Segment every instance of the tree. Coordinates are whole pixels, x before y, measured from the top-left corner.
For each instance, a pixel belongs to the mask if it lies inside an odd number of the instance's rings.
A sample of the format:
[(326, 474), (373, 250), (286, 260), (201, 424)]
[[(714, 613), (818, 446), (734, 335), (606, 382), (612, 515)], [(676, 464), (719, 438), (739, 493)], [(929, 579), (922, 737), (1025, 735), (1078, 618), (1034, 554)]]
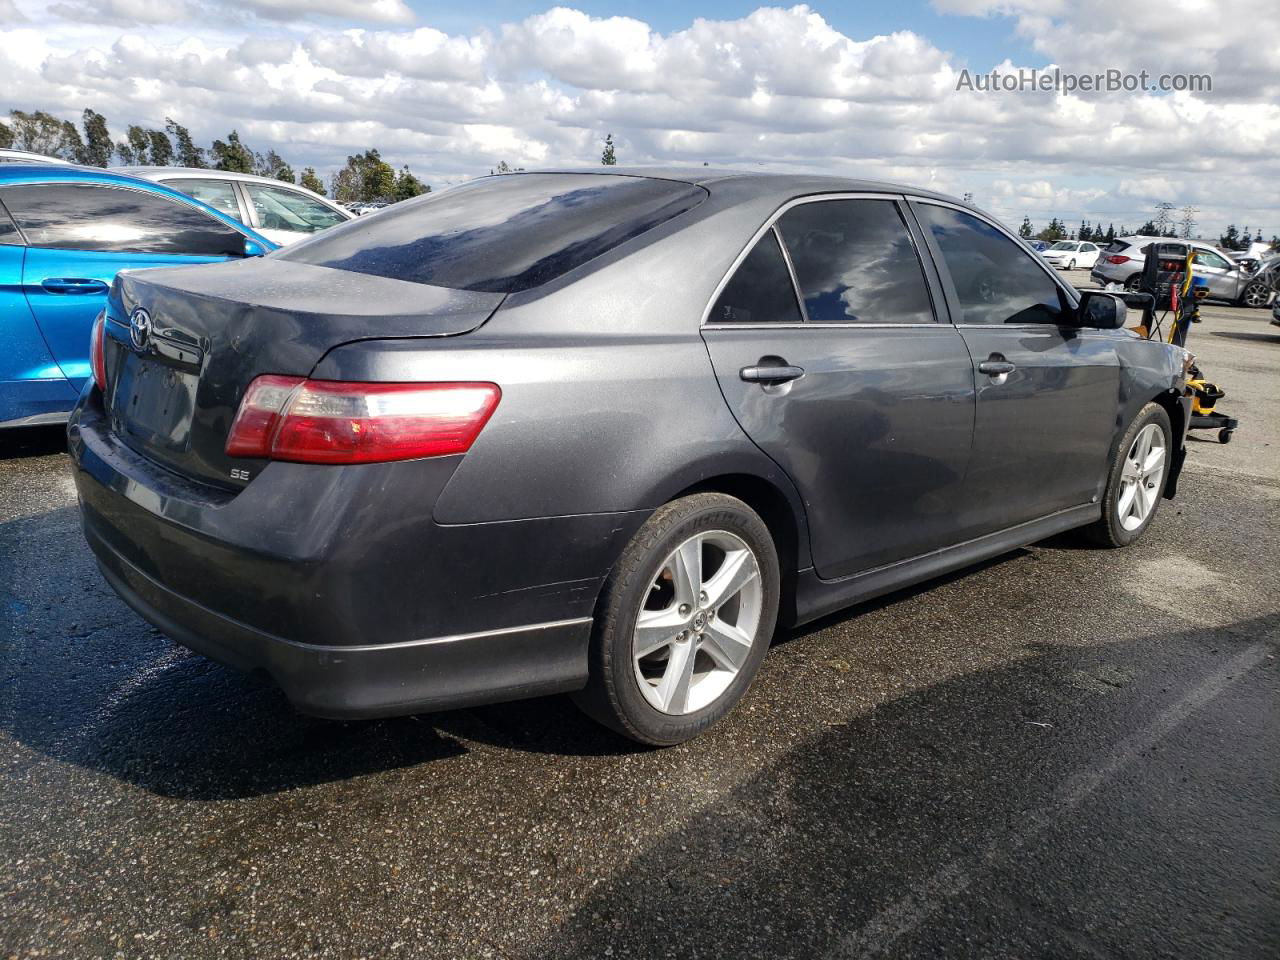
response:
[(214, 140), (211, 146), (210, 153), (214, 169), (245, 173), (253, 173), (254, 159), (252, 152), (241, 142), (237, 131), (233, 130), (228, 136), (228, 141)]
[(347, 165), (335, 174), (332, 181), (332, 198), (340, 203), (390, 201), (395, 197), (396, 183), (396, 171), (383, 160), (377, 149), (371, 149), (362, 154), (347, 157)]
[(177, 164), (184, 167), (195, 168), (205, 168), (204, 150), (196, 146), (190, 135), (188, 129), (167, 116), (165, 130), (172, 139), (175, 149)]
[(1149, 219), (1138, 228), (1138, 234), (1142, 236), (1157, 236), (1157, 228), (1154, 222)]
[(395, 201), (404, 200), (430, 192), (430, 187), (422, 183), (417, 177), (412, 174), (406, 164), (396, 176), (393, 195)]
[(1109, 244), (1115, 240), (1117, 235), (1114, 227), (1114, 223), (1110, 223), (1103, 239)]
[(1239, 248), (1239, 232), (1234, 224), (1230, 224), (1227, 228), (1226, 232), (1220, 236), (1219, 245), (1223, 248), (1229, 250), (1234, 250)]
[(125, 165), (145, 165), (149, 163), (149, 153), (151, 146), (150, 132), (137, 124), (130, 124), (127, 129), (126, 141), (117, 144), (116, 150)]
[(85, 165), (107, 167), (112, 157), (114, 148), (104, 116), (91, 109), (84, 109), (82, 116), (82, 126), (84, 133), (84, 146), (78, 161)]
[(1054, 216), (1046, 228), (1040, 231), (1037, 238), (1049, 242), (1056, 242), (1063, 239), (1067, 236), (1067, 232), (1063, 224)]
[(260, 176), (271, 178), (290, 183), (295, 183), (295, 177), (291, 166), (277, 153), (273, 150), (268, 150), (266, 154), (254, 154), (254, 173)]
[(1025, 239), (1030, 239), (1033, 235), (1033, 228), (1029, 217), (1025, 216), (1019, 228), (1018, 232), (1019, 236)]
[(1083, 241), (1089, 240), (1091, 236), (1091, 229), (1089, 223), (1086, 221), (1082, 220), (1080, 227), (1076, 234), (1076, 238)]
[(146, 131), (150, 142), (150, 161), (152, 165), (165, 166), (172, 165), (174, 153), (172, 145), (164, 130), (153, 130)]
[(0, 148), (8, 148), (12, 147), (14, 140), (14, 136), (13, 132), (8, 125), (0, 121)]
[(302, 172), (300, 183), (303, 187), (321, 195), (325, 195), (325, 188), (323, 182), (316, 173), (314, 167), (308, 166)]
[(601, 158), (601, 164), (609, 166), (616, 165), (616, 157), (614, 144), (612, 134), (608, 133), (604, 141), (604, 147)]
[(19, 149), (72, 161), (78, 160), (84, 146), (78, 130), (71, 122), (61, 120), (43, 111), (29, 113), (13, 109), (10, 113), (12, 136), (12, 146)]

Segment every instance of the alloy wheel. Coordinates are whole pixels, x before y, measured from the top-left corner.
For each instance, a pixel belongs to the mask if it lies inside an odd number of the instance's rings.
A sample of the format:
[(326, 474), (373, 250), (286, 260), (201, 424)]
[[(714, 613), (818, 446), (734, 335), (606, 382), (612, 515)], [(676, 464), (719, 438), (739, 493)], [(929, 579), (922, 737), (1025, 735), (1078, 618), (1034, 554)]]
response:
[(1154, 510), (1162, 491), (1167, 458), (1164, 433), (1157, 423), (1147, 423), (1135, 437), (1126, 456), (1120, 479), (1120, 491), (1117, 500), (1117, 511), (1120, 523), (1125, 530), (1132, 531), (1142, 526)]
[(1247, 286), (1243, 296), (1244, 304), (1250, 307), (1260, 307), (1265, 306), (1271, 292), (1270, 288), (1266, 283), (1259, 281), (1255, 281)]
[(724, 694), (746, 663), (757, 639), (763, 604), (763, 590), (759, 564), (753, 551), (742, 539), (726, 531), (714, 530), (691, 535), (668, 555), (650, 585), (637, 618), (632, 647), (635, 680), (647, 702), (659, 712), (674, 715), (689, 714), (708, 707)]

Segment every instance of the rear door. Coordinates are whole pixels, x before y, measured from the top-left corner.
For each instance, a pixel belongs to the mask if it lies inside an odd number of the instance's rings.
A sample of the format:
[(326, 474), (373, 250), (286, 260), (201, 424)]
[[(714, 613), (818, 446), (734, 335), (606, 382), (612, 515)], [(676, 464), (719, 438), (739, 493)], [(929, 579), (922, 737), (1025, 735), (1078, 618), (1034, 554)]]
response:
[(1119, 409), (1119, 368), (1115, 347), (1117, 331), (1081, 330), (1068, 325), (1074, 302), (1047, 267), (1025, 252), (1013, 237), (991, 222), (959, 208), (934, 202), (912, 201), (940, 268), (953, 316), (972, 356), (977, 405), (973, 452), (963, 500), (964, 525), (978, 533), (989, 533), (1094, 500), (1101, 493)]
[(793, 202), (758, 236), (718, 294), (702, 330), (722, 391), (747, 435), (791, 476), (806, 503), (815, 568), (822, 578), (838, 578), (924, 553), (961, 539), (955, 515), (971, 444), (974, 402), (971, 366), (962, 338), (949, 323), (939, 322), (932, 304), (942, 296), (923, 264), (899, 200), (882, 195), (809, 198)]
[(126, 187), (62, 182), (7, 186), (0, 195), (29, 244), (23, 268), (23, 289), (27, 302), (62, 373), (78, 389), (90, 374), (88, 352), (91, 326), (119, 269), (221, 261), (243, 253), (243, 235), (192, 205), (153, 192)]

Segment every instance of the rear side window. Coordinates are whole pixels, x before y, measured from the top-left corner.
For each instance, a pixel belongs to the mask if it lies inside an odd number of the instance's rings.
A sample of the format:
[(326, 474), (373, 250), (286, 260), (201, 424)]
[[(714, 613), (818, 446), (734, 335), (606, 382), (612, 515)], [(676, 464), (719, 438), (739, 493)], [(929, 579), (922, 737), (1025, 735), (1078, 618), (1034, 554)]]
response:
[(516, 174), (489, 177), (420, 200), (401, 202), (373, 216), (358, 218), (285, 250), (280, 259), (451, 288), (512, 294), (544, 284), (694, 207), (707, 195), (704, 189), (685, 183), (637, 177), (582, 174)]
[(964, 212), (931, 204), (918, 204), (922, 224), (932, 235), (940, 250), (956, 291), (963, 314), (961, 322), (968, 324), (999, 324), (1058, 323), (1063, 317), (1065, 304), (1058, 286), (1042, 267), (1019, 245), (991, 225)]
[(890, 200), (852, 199), (811, 202), (796, 206), (782, 216), (777, 225), (793, 264), (809, 322), (821, 323), (935, 323), (923, 270), (909, 233), (895, 203)]
[(717, 300), (708, 319), (712, 322), (739, 323), (801, 323), (802, 318), (789, 271), (782, 253), (774, 230), (770, 229), (758, 241), (737, 269)]
[(200, 178), (165, 180), (165, 186), (191, 196), (200, 201), (237, 220), (241, 220), (241, 213), (232, 183), (228, 181)]
[(30, 246), (99, 252), (220, 256), (243, 255), (243, 236), (199, 209), (181, 201), (141, 190), (84, 184), (56, 184), (20, 185), (0, 191), (0, 197), (25, 235)]

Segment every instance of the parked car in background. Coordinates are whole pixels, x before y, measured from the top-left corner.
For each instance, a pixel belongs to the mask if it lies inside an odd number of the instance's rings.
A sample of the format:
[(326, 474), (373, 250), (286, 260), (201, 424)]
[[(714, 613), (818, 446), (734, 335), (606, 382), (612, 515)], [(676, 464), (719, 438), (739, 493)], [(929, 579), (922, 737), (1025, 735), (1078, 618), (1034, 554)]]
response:
[(3, 148), (0, 152), (0, 164), (15, 163), (43, 163), (65, 165), (71, 165), (69, 161), (59, 158), (26, 151)]
[[(1079, 294), (992, 217), (938, 194), (876, 182), (724, 171), (599, 169), (489, 177), (400, 204), (257, 261), (121, 275), (99, 327), (96, 383), (83, 393), (68, 432), (85, 535), (108, 581), (137, 611), (178, 642), (237, 667), (267, 671), (301, 710), (332, 716), (386, 716), (571, 690), (594, 718), (643, 743), (674, 744), (703, 732), (739, 702), (766, 654), (777, 622), (792, 626), (1077, 526), (1108, 547), (1138, 539), (1174, 488), (1187, 424), (1186, 351), (1125, 331), (1122, 299), (1099, 291)], [(201, 350), (199, 357), (163, 355), (131, 334), (143, 322)]]
[(255, 175), (216, 170), (174, 167), (121, 167), (120, 172), (158, 182), (194, 197), (248, 226), (279, 245), (286, 245), (353, 218), (353, 214), (339, 205), (301, 186)]
[[(1245, 306), (1262, 307), (1268, 304), (1271, 290), (1269, 277), (1259, 275), (1263, 267), (1251, 272), (1212, 245), (1199, 241), (1175, 241), (1190, 244), (1196, 251), (1195, 275), (1206, 278), (1209, 289), (1209, 297)], [(1102, 285), (1119, 284), (1131, 291), (1138, 289), (1145, 262), (1144, 248), (1151, 244), (1171, 239), (1145, 236), (1119, 237), (1105, 248), (1090, 273), (1091, 278)]]
[(164, 186), (97, 168), (55, 164), (4, 164), (0, 166), (0, 427), (64, 421), (90, 371), (90, 333), (117, 272), (126, 268), (199, 264), (253, 256), (275, 248), (270, 242), (224, 214)]
[(385, 201), (373, 201), (371, 202), (356, 202), (347, 205), (347, 209), (355, 216), (362, 216), (386, 208), (391, 205)]
[(1050, 247), (1050, 243), (1046, 241), (1037, 239), (1030, 239), (1025, 241), (1030, 248), (1038, 252), (1042, 252), (1046, 250)]
[(1072, 270), (1092, 267), (1099, 257), (1099, 247), (1090, 241), (1056, 241), (1042, 253), (1043, 258), (1054, 267)]

